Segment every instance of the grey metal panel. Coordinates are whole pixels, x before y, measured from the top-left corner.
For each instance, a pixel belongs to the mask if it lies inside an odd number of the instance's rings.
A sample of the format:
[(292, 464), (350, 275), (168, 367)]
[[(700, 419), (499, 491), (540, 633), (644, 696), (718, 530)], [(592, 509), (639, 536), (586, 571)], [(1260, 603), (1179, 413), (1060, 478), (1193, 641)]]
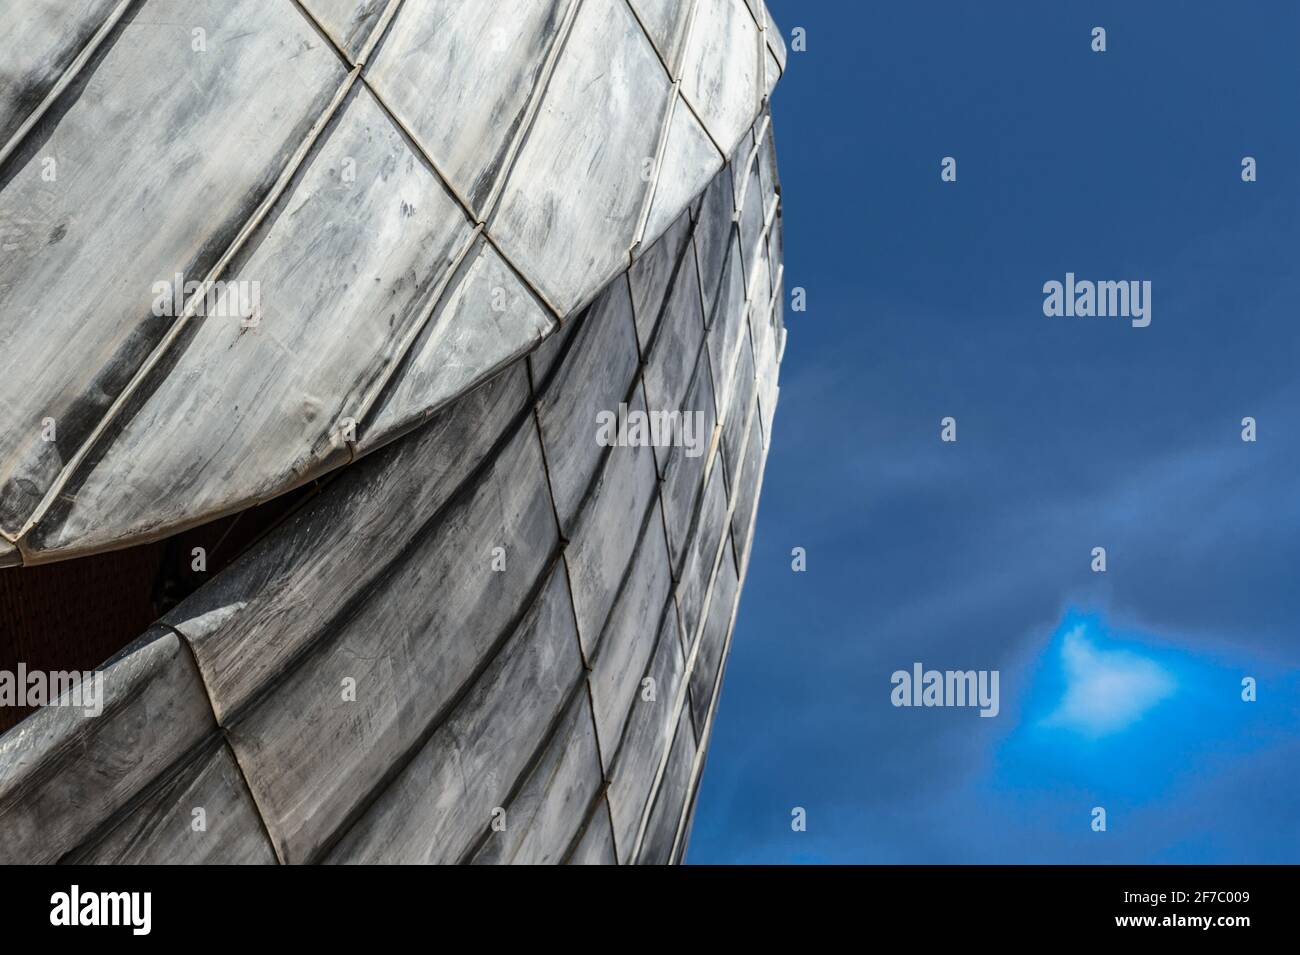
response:
[(652, 410), (667, 411), (680, 408), (690, 384), (705, 333), (701, 302), (698, 273), (694, 256), (684, 254), (679, 268), (672, 278), (672, 286), (653, 340), (644, 371), (647, 403)]
[[(365, 87), (321, 86), (343, 103), (281, 198), (223, 277), (249, 277), (249, 262), (315, 268), (314, 248), (350, 234), (403, 275), (382, 291), (410, 296), (399, 328), (370, 326), (353, 358), (306, 374), (333, 402), (359, 393), (359, 443), (325, 454), (319, 470), (365, 455), (167, 619), (192, 642), (217, 713), (244, 765), (285, 861), (374, 859), (409, 861), (610, 861), (630, 854), (653, 797), (643, 857), (676, 862), (684, 848), (679, 821), (693, 803), (693, 727), (703, 727), (706, 685), (723, 664), (718, 621), (747, 556), (783, 337), (779, 288), (780, 223), (767, 127), (743, 130), (734, 150), (739, 175), (724, 171), (697, 200), (676, 160), (675, 123), (693, 119), (683, 100), (669, 125), (618, 98), (638, 95), (636, 65), (654, 53), (626, 30), (627, 8), (588, 1), (572, 38), (603, 36), (622, 52), (590, 46), (560, 56), (558, 76), (587, 72), (600, 92), (533, 88), (524, 123), (567, 148), (570, 165), (595, 156), (595, 165), (527, 171), (552, 191), (531, 195), (582, 226), (612, 193), (647, 218), (629, 276), (617, 275), (585, 317), (556, 327), (554, 311), (529, 291), (534, 269), (501, 256), (488, 236), (471, 238), (471, 221)], [(116, 802), (82, 821), (57, 854), (97, 861), (271, 860), (270, 845), (237, 766), (202, 706), (198, 740), (122, 786)], [(200, 378), (223, 363), (195, 360), (213, 332), (194, 319), (144, 377), (64, 491), (70, 498), (32, 538), (35, 555), (61, 556), (148, 536), (139, 526), (112, 529), (118, 514), (83, 487), (112, 493), (106, 459), (154, 402), (180, 395), (185, 368)], [(383, 175), (426, 180), (456, 225), (444, 247), (413, 254), (402, 230), (431, 210), (411, 201), (395, 216), (376, 193), (371, 217), (356, 214), (332, 180), (306, 199), (310, 177), (384, 152), (394, 161)], [(667, 411), (724, 409), (723, 444), (706, 458), (690, 459), (679, 448), (600, 448), (594, 412), (662, 396)], [(231, 379), (291, 390), (329, 347), (306, 337), (237, 365)], [(241, 408), (235, 438), (276, 433), (248, 452), (257, 470), (302, 463), (302, 446)], [(588, 142), (592, 129), (629, 118), (662, 153), (660, 189), (648, 207), (627, 129)], [(753, 246), (773, 259), (767, 273), (756, 263), (748, 321), (740, 270), (732, 208), (743, 192)], [(591, 229), (539, 251), (555, 267), (541, 278), (568, 286), (565, 242), (576, 243), (581, 302), (603, 281), (582, 248)], [(65, 551), (38, 550), (67, 513), (95, 506), (103, 541), (71, 530)], [(338, 269), (318, 281), (340, 281), (312, 321), (338, 320), (339, 294), (367, 301), (363, 282)], [(682, 625), (702, 636), (691, 695), (682, 686)], [(354, 8), (353, 0), (308, 0), (333, 36)], [(762, 407), (744, 424), (755, 382), (750, 335), (759, 335)], [(664, 534), (692, 535), (674, 585)], [(0, 806), (22, 766), (0, 743)], [(272, 423), (300, 435), (328, 436), (329, 428), (275, 414)], [(188, 828), (187, 813), (200, 801), (209, 809), (208, 841)], [(628, 266), (627, 244), (601, 244), (611, 275)], [(531, 369), (549, 474), (527, 405)], [(679, 719), (687, 728), (660, 785), (656, 780)], [(242, 221), (212, 226), (218, 253)], [(569, 541), (561, 564), (551, 490)], [(137, 760), (137, 743), (116, 738), (118, 761)], [(175, 524), (213, 516), (207, 499)], [(506, 831), (488, 828), (496, 805), (506, 809)], [(343, 678), (357, 679), (357, 703), (342, 699)], [(191, 447), (182, 474), (208, 466)], [(610, 768), (608, 799), (600, 794), (602, 752)], [(655, 702), (642, 699), (643, 676), (655, 677)], [(583, 687), (579, 647), (585, 645), (592, 668)], [(496, 547), (504, 548), (506, 570), (491, 570)], [(18, 556), (0, 540), (0, 566)], [(316, 472), (311, 465), (292, 469), (295, 482)], [(623, 221), (595, 226), (623, 237)], [(244, 337), (276, 332), (263, 321)], [(199, 704), (205, 689), (189, 666)], [(455, 117), (462, 130), (483, 117)], [(639, 346), (649, 358), (638, 381)], [(502, 94), (516, 102), (527, 83)], [(545, 604), (549, 622), (530, 623)], [(477, 43), (476, 57), (501, 52)], [(349, 130), (357, 149), (338, 146)]]
[(768, 301), (769, 309), (765, 312), (760, 312), (755, 308), (751, 308), (749, 320), (754, 349), (760, 409), (763, 424), (764, 446), (770, 442), (770, 424), (775, 407), (778, 366), (776, 332), (772, 322), (772, 310)]
[(756, 407), (750, 417), (749, 433), (744, 452), (744, 465), (734, 502), (731, 525), (736, 561), (743, 577), (746, 567), (745, 559), (751, 545), (756, 516), (756, 511), (765, 460), (765, 449), (763, 445), (760, 419)]
[(88, 718), (80, 708), (46, 705), (0, 737), (0, 863), (51, 863), (72, 849), (216, 728), (197, 670), (176, 634), (157, 626), (102, 669), (103, 711)]
[(647, 354), (668, 293), (673, 287), (673, 279), (683, 264), (683, 255), (689, 254), (692, 235), (692, 222), (688, 211), (683, 211), (659, 240), (652, 244), (636, 259), (628, 273), (638, 340), (642, 354)]
[[(458, 861), (483, 837), (489, 837), (495, 809), (507, 807), (517, 782), (579, 686), (582, 666), (561, 567), (556, 565), (541, 593), (517, 629), (449, 715), (345, 833), (324, 860), (331, 863), (446, 863)], [(508, 829), (513, 819), (507, 808), (505, 822)]]
[[(698, 803), (699, 783), (701, 777), (697, 775), (687, 803), (686, 818), (672, 860), (673, 865), (681, 864), (685, 856), (694, 822), (695, 810)], [(707, 740), (705, 746), (707, 750)]]
[(560, 360), (567, 352), (569, 342), (573, 339), (585, 316), (596, 303), (569, 319), (561, 322), (556, 330), (543, 341), (527, 358), (535, 388), (542, 389)]
[[(585, 3), (581, 7), (531, 129), (513, 167), (489, 230), (508, 256), (524, 271), (561, 315), (571, 313), (626, 266), (648, 185), (640, 173), (654, 164), (663, 116), (669, 101), (670, 81), (648, 40), (625, 3)], [(575, 190), (575, 171), (585, 172), (581, 187)]]
[(679, 572), (687, 544), (687, 534), (695, 507), (703, 487), (706, 464), (710, 459), (710, 441), (716, 425), (715, 396), (707, 349), (700, 347), (690, 388), (680, 406), (683, 415), (698, 415), (698, 434), (693, 436), (699, 441), (698, 452), (685, 446), (674, 445), (655, 449), (662, 476), (661, 492), (673, 568)]
[(701, 632), (699, 649), (690, 677), (690, 696), (697, 738), (703, 744), (703, 737), (727, 638), (730, 631), (737, 592), (739, 584), (730, 536), (728, 536), (709, 597), (704, 626)]
[(771, 365), (776, 365), (775, 344), (775, 330), (772, 324), (771, 273), (768, 248), (766, 241), (760, 241), (757, 246), (757, 253), (755, 257), (754, 272), (749, 289), (749, 302), (750, 314), (754, 320), (764, 322), (774, 347), (769, 357), (765, 354), (764, 361), (770, 361)]
[[(568, 540), (565, 555), (575, 611), (584, 651), (590, 655), (604, 626), (657, 490), (653, 449), (643, 446), (604, 448), (605, 456), (590, 494), (583, 502), (581, 510), (564, 532)], [(629, 412), (646, 411), (639, 387), (628, 406)], [(593, 427), (590, 440), (596, 441)]]
[[(704, 195), (694, 236), (706, 317), (716, 311), (716, 300), (722, 283), (724, 266), (732, 240), (734, 203), (732, 188), (732, 169), (728, 166), (711, 182)], [(743, 299), (743, 282), (741, 295)]]
[(394, 370), (391, 386), (384, 392), (376, 409), (362, 425), (357, 454), (363, 454), (428, 419), (439, 408), (521, 356), (549, 334), (557, 323), (490, 244), (480, 238), (458, 269), (458, 273), (411, 348), (406, 360)]
[(749, 425), (749, 415), (754, 403), (756, 384), (754, 363), (747, 322), (742, 321), (742, 338), (739, 344), (737, 362), (722, 435), (722, 451), (725, 463), (730, 495), (735, 497), (745, 438)]
[(661, 512), (657, 502), (640, 536), (634, 559), (598, 644), (588, 655), (591, 697), (601, 749), (606, 767), (612, 762), (629, 716), (632, 711), (655, 646), (655, 622), (663, 613), (670, 596), (672, 583)]
[(774, 130), (769, 115), (762, 140), (759, 144), (758, 161), (761, 181), (765, 198), (764, 203), (765, 208), (769, 203), (772, 197), (780, 192), (780, 183), (774, 139)]
[(653, 242), (661, 235), (675, 216), (703, 191), (723, 164), (723, 158), (680, 96), (674, 104), (663, 156), (657, 167), (657, 180), (643, 236), (643, 243)]
[(692, 0), (630, 0), (631, 5), (672, 75), (677, 76)]
[(737, 480), (732, 482), (732, 537), (736, 540), (737, 562), (748, 543), (754, 514), (754, 503), (758, 496), (758, 481), (763, 462), (763, 432), (757, 404), (751, 397), (748, 413), (743, 417), (737, 415), (737, 420), (744, 421), (744, 426), (737, 428), (736, 467), (741, 470)]
[(0, 36), (4, 37), (5, 53), (0, 65), (0, 151), (15, 136), (69, 70), (97, 33), (123, 5), (121, 0), (14, 0), (0, 6)]
[(639, 854), (636, 860), (637, 864), (669, 864), (677, 830), (689, 793), (690, 779), (696, 751), (696, 743), (692, 729), (689, 706), (683, 706), (662, 781), (659, 786)]
[(768, 45), (775, 57), (783, 74), (786, 69), (787, 63), (787, 48), (780, 30), (775, 23), (765, 4), (765, 21), (766, 31), (765, 36)]
[(682, 91), (701, 115), (713, 138), (725, 152), (732, 149), (755, 117), (760, 94), (759, 57), (759, 29), (744, 0), (698, 0), (699, 7), (684, 62)]
[(354, 63), (388, 5), (390, 0), (299, 0), (311, 16), (329, 35)]
[(774, 324), (781, 334), (780, 346), (777, 351), (778, 362), (783, 354), (785, 337), (784, 306), (784, 279), (782, 217), (779, 210), (769, 235), (769, 246), (772, 261), (777, 269), (774, 282)]
[[(528, 420), (482, 473), (438, 518), (419, 530), (410, 542), (322, 633), (303, 660), (226, 729), (282, 859), (293, 863), (313, 858), (388, 773), (398, 765), (494, 655), (497, 642), (508, 636), (557, 551), (557, 536), (535, 428)], [(493, 570), (493, 547), (504, 548), (504, 570)], [(345, 697), (348, 680), (354, 681), (355, 702)], [(402, 516), (403, 509), (391, 498), (385, 504)]]
[(506, 804), (506, 828), (502, 831), (492, 831), (472, 859), (473, 864), (556, 864), (563, 861), (576, 834), (584, 813), (602, 787), (603, 779), (589, 701), (586, 693), (578, 691), (536, 765), (532, 768), (518, 793)]
[(524, 120), (525, 112), (572, 0), (475, 0), (406, 0), (367, 69), (367, 79), (457, 189), (480, 214), (506, 157), (507, 150)]
[(598, 802), (588, 818), (585, 829), (566, 863), (570, 865), (616, 865), (618, 861), (615, 850), (613, 834), (605, 799), (601, 798)]
[[(418, 421), (440, 402), (481, 381), (555, 328), (545, 311), (568, 314), (591, 297), (684, 209), (722, 159), (687, 102), (679, 98), (647, 32), (671, 63), (692, 19), (694, 66), (732, 81), (750, 68), (748, 51), (734, 65), (716, 61), (738, 50), (728, 3), (702, 0), (693, 20), (685, 2), (638, 1), (645, 30), (626, 4), (509, 0), (470, 4), (441, 0), (308, 0), (304, 5), (250, 0), (139, 0), (116, 25), (106, 0), (80, 0), (55, 12), (33, 2), (14, 7), (14, 35), (31, 41), (10, 57), (30, 99), (75, 73), (55, 119), (32, 131), (6, 165), (0, 211), (11, 253), (0, 266), (0, 347), (24, 363), (0, 378), (0, 406), (12, 409), (11, 426), (0, 429), (0, 528), (12, 538), (23, 532), (32, 563), (141, 542), (265, 499), (330, 470)], [(337, 269), (308, 274), (317, 263), (366, 258), (347, 245), (368, 237), (373, 250), (405, 241), (435, 210), (394, 188), (398, 209), (362, 209), (350, 163), (365, 163), (396, 142), (427, 152), (478, 217), (502, 197), (487, 229), (521, 275), (484, 252), (484, 262), (539, 290), (547, 310), (479, 336), (466, 325), (424, 327), (441, 264), (464, 249), (457, 241), (370, 290), (359, 274)], [(230, 342), (196, 319), (153, 318), (159, 283), (202, 280), (264, 282), (280, 302), (299, 296), (299, 312), (311, 311), (313, 293), (342, 290), (339, 309), (373, 316), (363, 301), (395, 290), (399, 317), (385, 335), (354, 334), (285, 335), (272, 313)], [(359, 125), (390, 128), (338, 158), (333, 189), (280, 191), (311, 146), (309, 177), (370, 100), (369, 86), (386, 96), (404, 131), (372, 115)], [(341, 120), (314, 142), (352, 82), (330, 43), (355, 60), (387, 30)], [(329, 435), (368, 415), (370, 446), (346, 448)], [(317, 229), (291, 228), (282, 221), (304, 209), (321, 214)], [(344, 345), (356, 351), (353, 365), (311, 360)], [(235, 407), (209, 378), (257, 397)], [(147, 421), (169, 425), (153, 443), (175, 449), (159, 452), (143, 439)], [(401, 157), (382, 169), (407, 176), (419, 161)], [(95, 302), (95, 334), (85, 334), (85, 303)], [(45, 418), (57, 425), (57, 440), (44, 440)], [(167, 210), (162, 218), (134, 215), (139, 208)], [(441, 368), (436, 381), (403, 379)], [(418, 334), (417, 352), (395, 367)], [(90, 42), (99, 52), (69, 60)], [(48, 159), (65, 174), (46, 177)]]
[(223, 741), (213, 750), (201, 754), (131, 808), (129, 815), (100, 839), (68, 861), (85, 864), (276, 864), (276, 857), (229, 747)]
[(538, 417), (546, 449), (550, 480), (562, 530), (568, 536), (579, 505), (606, 450), (596, 443), (598, 413), (615, 410), (629, 395), (639, 362), (630, 296), (626, 278), (621, 276), (612, 283), (580, 318), (558, 368), (538, 399)]
[(701, 193), (695, 197), (689, 205), (689, 211), (693, 222), (698, 222), (699, 216), (704, 200), (704, 192)]
[(743, 206), (743, 193), (746, 187), (751, 166), (751, 160), (755, 143), (753, 125), (746, 128), (730, 154), (729, 161), (732, 172), (731, 182), (733, 191), (733, 209), (739, 211)]
[(764, 89), (765, 95), (770, 97), (781, 76), (781, 70), (779, 62), (770, 47), (764, 49)]
[(681, 609), (683, 631), (688, 648), (695, 639), (711, 574), (722, 539), (727, 517), (727, 505), (720, 451), (715, 453), (695, 523), (691, 531), (691, 541), (678, 586), (678, 602)]
[(760, 379), (759, 409), (765, 450), (770, 444), (775, 410), (779, 397), (775, 367), (771, 373)]
[(755, 498), (754, 507), (748, 526), (749, 532), (744, 542), (743, 548), (739, 547), (739, 542), (735, 542), (737, 546), (737, 560), (740, 570), (742, 581), (747, 573), (748, 565), (755, 537), (755, 529), (759, 504), (761, 497), (761, 488), (766, 461), (766, 449), (764, 449), (764, 456), (760, 463), (758, 475), (758, 492)]
[(678, 618), (674, 606), (669, 602), (662, 613), (654, 647), (654, 654), (646, 675), (654, 681), (653, 700), (639, 690), (630, 706), (623, 735), (614, 754), (609, 775), (608, 797), (620, 862), (627, 862), (631, 854), (645, 807), (662, 757), (668, 750), (678, 722), (678, 713), (674, 708), (679, 698), (685, 665), (678, 630)]
[[(489, 457), (499, 436), (524, 413), (528, 396), (526, 376), (520, 364), (454, 402), (417, 433), (355, 464), (232, 566), (163, 618), (190, 639), (220, 720), (224, 722), (292, 664), (363, 591), (380, 589), (391, 562), (430, 534), (436, 517), (454, 494)], [(482, 558), (482, 542), (470, 552), (476, 560)]]
[[(772, 283), (773, 293), (778, 303), (778, 311), (781, 312), (779, 303), (780, 297), (780, 286), (779, 274), (782, 268), (784, 259), (783, 252), (783, 233), (781, 212), (779, 206), (777, 212), (770, 225), (768, 233), (768, 245), (769, 263), (772, 270)], [(779, 328), (783, 327), (783, 312), (774, 317), (774, 324)]]
[[(118, 416), (121, 430), (104, 439), (108, 446), (78, 469), (65, 492), (26, 539), (26, 548), (36, 559), (100, 550), (161, 536), (182, 527), (268, 499), (348, 460), (346, 422), (361, 420), (368, 400), (395, 361), (437, 283), (470, 234), (471, 224), (431, 170), (409, 150), (402, 136), (363, 86), (357, 93), (255, 239), (257, 248), (226, 278), (260, 287), (260, 322), (249, 328), (237, 317), (194, 317), (171, 349), (170, 360), (149, 376), (149, 397)], [(349, 159), (355, 164), (355, 181), (343, 174)]]
[(754, 267), (747, 293), (749, 298), (749, 321), (755, 356), (756, 368), (761, 379), (766, 371), (776, 366), (775, 333), (773, 322), (771, 292), (771, 274), (768, 265), (768, 246), (764, 240), (755, 246)]
[[(12, 156), (0, 192), (0, 227), (6, 235), (6, 252), (0, 262), (0, 400), (7, 422), (0, 432), (0, 528), (17, 531), (173, 321), (151, 315), (155, 285), (183, 272), (187, 280), (201, 280), (267, 193), (345, 77), (337, 56), (292, 5), (254, 0), (150, 0), (120, 29), (102, 59), (65, 93), (66, 113)], [(207, 53), (193, 51), (190, 29), (205, 29)], [(41, 421), (49, 417), (57, 424), (57, 441), (42, 440)], [(46, 157), (56, 160), (57, 179), (43, 178)]]
[[(722, 272), (715, 309), (709, 317), (710, 322), (708, 341), (713, 368), (718, 372), (718, 391), (725, 398), (720, 403), (725, 417), (730, 397), (737, 385), (733, 382), (738, 367), (744, 363), (740, 355), (739, 340), (746, 325), (746, 305), (738, 233), (734, 228), (730, 234), (727, 258)], [(753, 370), (751, 361), (750, 374)]]
[(763, 237), (765, 209), (762, 188), (758, 171), (758, 165), (755, 161), (749, 168), (747, 179), (742, 198), (744, 205), (740, 212), (740, 240), (745, 279), (747, 288), (751, 288), (754, 275), (757, 249), (763, 243)]

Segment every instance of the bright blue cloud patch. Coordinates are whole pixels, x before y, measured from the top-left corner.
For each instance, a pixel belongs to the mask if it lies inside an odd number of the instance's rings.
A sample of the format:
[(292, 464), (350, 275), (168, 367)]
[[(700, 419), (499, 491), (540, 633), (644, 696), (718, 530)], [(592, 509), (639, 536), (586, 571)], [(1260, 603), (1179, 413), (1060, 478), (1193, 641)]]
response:
[[(1249, 662), (1221, 659), (1146, 635), (1116, 633), (1098, 615), (1068, 612), (1023, 681), (1023, 698), (1014, 702), (1020, 718), (995, 751), (992, 787), (998, 791), (1090, 793), (1113, 804), (1144, 805), (1163, 798), (1207, 771), (1222, 772), (1224, 761), (1243, 757), (1293, 734), (1297, 703), (1296, 680)], [(1242, 679), (1248, 675), (1259, 681), (1260, 700), (1244, 702)], [(1004, 681), (1004, 694), (1015, 690)]]
[(1138, 652), (1104, 646), (1090, 631), (1096, 628), (1081, 620), (1061, 637), (1058, 656), (1065, 687), (1059, 703), (1041, 722), (1041, 726), (1064, 729), (1094, 739), (1122, 732), (1135, 724), (1152, 709), (1176, 694), (1178, 684), (1173, 674), (1158, 662)]

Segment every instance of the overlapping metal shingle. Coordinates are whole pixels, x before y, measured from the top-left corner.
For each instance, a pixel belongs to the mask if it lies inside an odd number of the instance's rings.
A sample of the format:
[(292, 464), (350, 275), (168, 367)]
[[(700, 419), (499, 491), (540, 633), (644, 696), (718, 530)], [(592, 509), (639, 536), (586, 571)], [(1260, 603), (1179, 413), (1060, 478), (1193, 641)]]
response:
[[(674, 861), (681, 856), (748, 556), (783, 344), (779, 195), (767, 103), (785, 52), (762, 4), (738, 0), (282, 0), (140, 0), (118, 4), (5, 6), (0, 36), (29, 38), (0, 87), (0, 232), (0, 566), (61, 560), (147, 542), (243, 509), (337, 470), (336, 478), (107, 666), (105, 715), (81, 722), (48, 707), (0, 738), (2, 861)], [(620, 407), (700, 414), (703, 447), (606, 447), (595, 440), (595, 414)], [(196, 805), (217, 822), (200, 832), (190, 824)]]

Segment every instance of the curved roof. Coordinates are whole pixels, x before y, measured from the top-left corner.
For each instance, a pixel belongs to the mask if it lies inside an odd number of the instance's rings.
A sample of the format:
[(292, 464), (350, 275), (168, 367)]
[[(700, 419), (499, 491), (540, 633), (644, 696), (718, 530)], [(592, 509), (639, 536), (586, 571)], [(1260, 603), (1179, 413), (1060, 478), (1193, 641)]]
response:
[(5, 53), (0, 92), (0, 535), (0, 565), (56, 560), (154, 539), (281, 494), (402, 434), (539, 343), (589, 302), (676, 218), (743, 142), (779, 74), (786, 52), (760, 0), (411, 0), (102, 0), (71, 4), (41, 0), (0, 8)]

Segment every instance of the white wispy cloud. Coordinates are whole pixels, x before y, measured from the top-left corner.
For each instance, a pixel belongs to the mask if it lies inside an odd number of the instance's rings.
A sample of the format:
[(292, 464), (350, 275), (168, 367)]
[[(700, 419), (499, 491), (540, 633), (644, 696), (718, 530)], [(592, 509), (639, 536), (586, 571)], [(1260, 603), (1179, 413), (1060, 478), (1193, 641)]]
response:
[(1176, 689), (1175, 679), (1154, 661), (1128, 651), (1101, 649), (1090, 639), (1083, 624), (1066, 633), (1061, 646), (1061, 659), (1066, 679), (1066, 688), (1060, 704), (1044, 721), (1045, 725), (1067, 728), (1094, 737), (1107, 735), (1124, 729), (1139, 719), (1154, 706), (1173, 695)]

